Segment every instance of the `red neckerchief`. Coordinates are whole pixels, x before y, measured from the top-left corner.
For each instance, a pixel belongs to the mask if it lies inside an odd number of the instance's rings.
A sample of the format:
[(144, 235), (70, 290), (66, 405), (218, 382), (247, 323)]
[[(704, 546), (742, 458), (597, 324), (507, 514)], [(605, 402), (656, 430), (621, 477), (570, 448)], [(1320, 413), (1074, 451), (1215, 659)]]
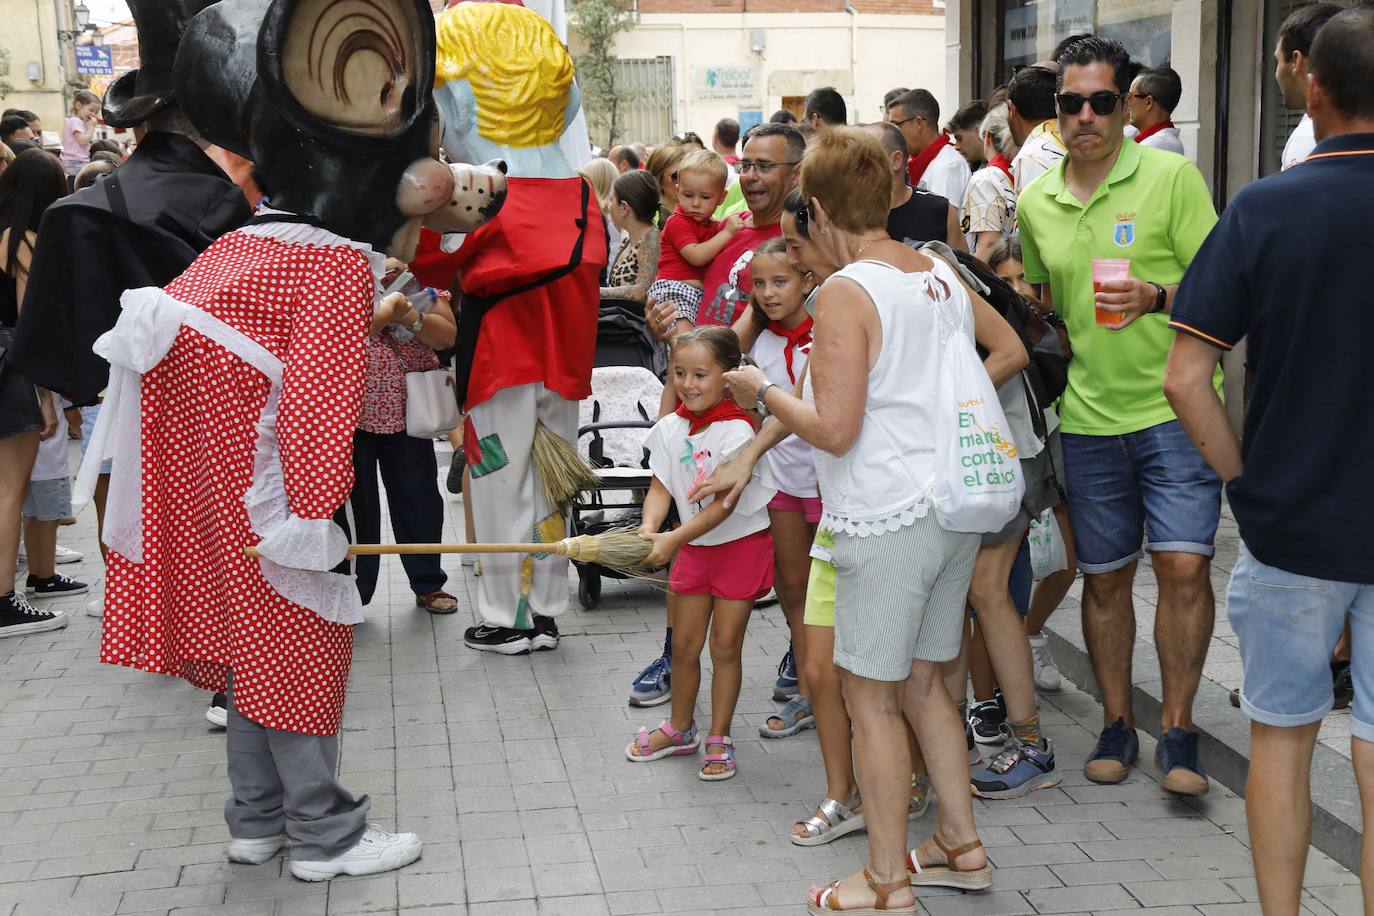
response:
[(1137, 143), (1141, 143), (1150, 136), (1166, 128), (1170, 128), (1174, 127), (1172, 121), (1168, 120), (1139, 131), (1134, 138)]
[(988, 161), (989, 166), (1001, 169), (1006, 175), (1009, 180), (1013, 180), (1010, 161), (1003, 155), (997, 154)]
[(753, 420), (734, 401), (727, 397), (711, 408), (704, 412), (699, 414), (688, 409), (685, 405), (680, 403), (676, 410), (676, 414), (689, 422), (689, 435), (695, 435), (715, 422), (734, 420), (744, 420), (753, 426)]
[(805, 345), (811, 343), (814, 320), (809, 314), (795, 329), (789, 329), (779, 321), (770, 320), (768, 324), (768, 330), (780, 337), (785, 338), (784, 362), (790, 380), (795, 386), (796, 378), (791, 365), (793, 352), (798, 345)]
[(912, 188), (917, 187), (923, 175), (927, 168), (940, 152), (942, 148), (949, 145), (950, 135), (946, 132), (941, 132), (940, 136), (918, 154), (910, 155), (908, 169)]

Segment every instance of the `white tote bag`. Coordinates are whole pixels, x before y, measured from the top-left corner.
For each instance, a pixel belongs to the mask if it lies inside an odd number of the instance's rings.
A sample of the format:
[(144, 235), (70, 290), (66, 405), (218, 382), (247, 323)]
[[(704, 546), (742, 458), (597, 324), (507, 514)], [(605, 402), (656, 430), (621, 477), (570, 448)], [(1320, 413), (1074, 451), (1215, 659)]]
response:
[(970, 331), (973, 321), (971, 304), (967, 296), (955, 296), (943, 301), (931, 296), (940, 329), (941, 358), (936, 425), (936, 473), (932, 494), (937, 518), (942, 528), (954, 532), (989, 533), (1001, 531), (1019, 512), (1025, 486), (1016, 449), (995, 388), (978, 355)]
[(409, 436), (424, 439), (434, 439), (445, 435), (458, 425), (459, 410), (456, 398), (453, 369), (440, 368), (431, 370), (406, 372), (405, 376), (406, 394), (406, 431)]

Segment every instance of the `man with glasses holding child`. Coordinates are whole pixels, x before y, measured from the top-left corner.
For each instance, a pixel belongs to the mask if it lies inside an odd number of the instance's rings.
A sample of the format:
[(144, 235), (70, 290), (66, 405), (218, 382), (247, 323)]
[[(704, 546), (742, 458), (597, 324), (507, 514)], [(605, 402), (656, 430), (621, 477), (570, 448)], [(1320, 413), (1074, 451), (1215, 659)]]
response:
[[(1167, 791), (1198, 796), (1208, 791), (1191, 712), (1213, 626), (1214, 606), (1209, 571), (1220, 510), (1220, 482), (1186, 435), (1163, 393), (1163, 372), (1172, 337), (1166, 322), (1176, 287), (1217, 218), (1199, 170), (1184, 157), (1122, 141), (1130, 69), (1128, 55), (1117, 42), (1089, 36), (1071, 45), (1060, 55), (1056, 107), (1067, 156), (1027, 186), (1018, 199), (1018, 216), (1026, 276), (1067, 322), (1074, 353), (1060, 413), (1069, 511), (1084, 580), (1083, 629), (1104, 705), (1104, 728), (1084, 770), (1090, 781), (1112, 784), (1125, 780), (1140, 751), (1131, 711), (1131, 662), (1135, 628), (1132, 588), (1144, 538), (1159, 585), (1155, 629), (1163, 686), (1162, 736), (1155, 754)], [(1220, 391), (1220, 368), (1213, 379)]]

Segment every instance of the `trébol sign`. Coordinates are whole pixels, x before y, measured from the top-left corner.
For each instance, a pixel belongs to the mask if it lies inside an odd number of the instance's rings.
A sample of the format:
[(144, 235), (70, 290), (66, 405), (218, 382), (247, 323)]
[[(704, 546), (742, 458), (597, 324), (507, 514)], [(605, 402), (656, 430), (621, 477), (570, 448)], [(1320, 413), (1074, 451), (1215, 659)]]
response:
[(726, 102), (749, 103), (757, 100), (758, 84), (758, 71), (751, 67), (730, 66), (708, 67), (692, 67), (693, 99), (704, 102)]

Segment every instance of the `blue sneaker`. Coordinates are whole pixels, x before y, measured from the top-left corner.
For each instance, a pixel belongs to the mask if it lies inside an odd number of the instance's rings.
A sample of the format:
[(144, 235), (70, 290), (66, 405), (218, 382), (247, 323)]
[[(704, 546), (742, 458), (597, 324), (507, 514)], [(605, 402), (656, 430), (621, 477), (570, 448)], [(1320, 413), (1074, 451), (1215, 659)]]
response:
[(656, 706), (671, 700), (671, 656), (664, 655), (655, 660), (640, 673), (632, 683), (632, 688), (629, 700), (630, 705), (640, 707)]
[(1037, 744), (1024, 744), (1017, 740), (1010, 725), (1003, 725), (1005, 749), (985, 768), (970, 774), (974, 794), (984, 799), (1003, 799), (1018, 798), (1040, 789), (1052, 788), (1062, 781), (1056, 770), (1053, 748), (1049, 739), (1042, 737)]
[(1199, 734), (1175, 727), (1167, 730), (1158, 742), (1155, 755), (1156, 765), (1164, 775), (1162, 783), (1166, 791), (1185, 796), (1200, 796), (1207, 793), (1209, 786), (1206, 775), (1200, 763), (1198, 747)]
[(1137, 761), (1139, 753), (1139, 742), (1134, 728), (1126, 725), (1122, 718), (1118, 718), (1101, 732), (1096, 746), (1085, 763), (1084, 772), (1086, 778), (1093, 782), (1101, 784), (1117, 784), (1123, 782), (1129, 774), (1130, 767)]
[(789, 648), (779, 664), (777, 671), (778, 674), (773, 693), (773, 699), (778, 702), (786, 702), (799, 693), (799, 680), (797, 674), (795, 656), (790, 643)]

